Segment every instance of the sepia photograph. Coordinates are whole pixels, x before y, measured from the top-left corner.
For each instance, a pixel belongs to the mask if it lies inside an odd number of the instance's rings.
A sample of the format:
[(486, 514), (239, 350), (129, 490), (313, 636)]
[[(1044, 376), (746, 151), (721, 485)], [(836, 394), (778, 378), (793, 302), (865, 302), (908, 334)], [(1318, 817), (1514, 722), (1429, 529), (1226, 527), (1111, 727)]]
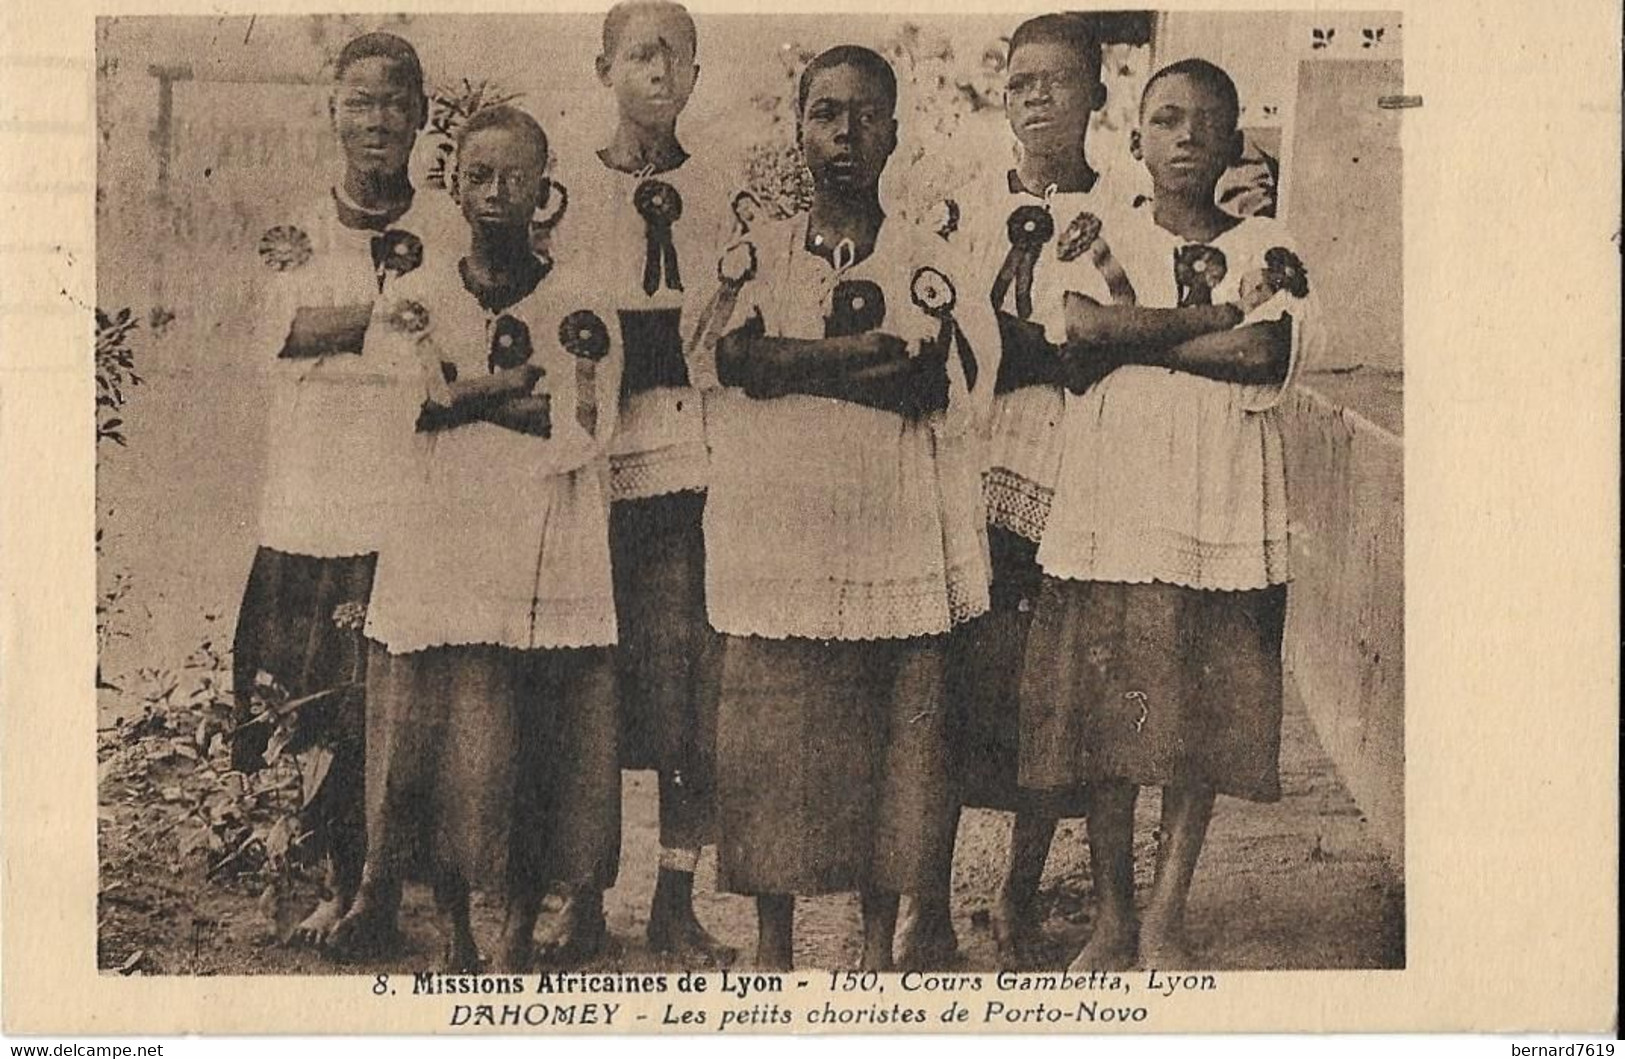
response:
[(659, 0), (625, 0), (599, 14), (110, 16), (95, 21), (97, 968), (111, 976), (765, 972), (1009, 973), (1012, 983), (1162, 973), (1202, 990), (1224, 971), (1398, 970), (1407, 966), (1403, 204), (1404, 24), (1396, 11), (720, 14)]

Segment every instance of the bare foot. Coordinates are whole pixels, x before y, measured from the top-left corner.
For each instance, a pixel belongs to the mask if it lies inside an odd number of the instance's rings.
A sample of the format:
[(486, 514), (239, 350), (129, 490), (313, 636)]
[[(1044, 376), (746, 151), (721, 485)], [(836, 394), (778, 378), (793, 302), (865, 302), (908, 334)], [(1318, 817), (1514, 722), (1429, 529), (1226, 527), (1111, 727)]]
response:
[(349, 902), (337, 896), (331, 896), (323, 898), (310, 914), (292, 929), (287, 939), (287, 944), (302, 947), (321, 948), (327, 944), (334, 930), (345, 914)]
[(652, 910), (647, 932), (648, 943), (655, 952), (674, 955), (685, 963), (698, 962), (708, 966), (729, 967), (737, 957), (737, 950), (720, 942), (703, 927), (691, 907), (680, 910), (668, 907), (663, 909)]
[(396, 911), (393, 905), (370, 896), (364, 890), (356, 899), (349, 911), (334, 926), (327, 938), (327, 950), (342, 959), (361, 959), (389, 954), (399, 947), (400, 941), (396, 919)]
[(909, 903), (900, 934), (897, 968), (904, 971), (940, 970), (953, 964), (958, 956), (958, 942), (948, 905), (944, 900), (913, 899)]
[(869, 972), (889, 973), (895, 970), (891, 944), (891, 937), (865, 938), (864, 949), (858, 970)]
[(1189, 940), (1182, 927), (1163, 928), (1147, 922), (1141, 931), (1140, 962), (1147, 968), (1161, 970), (1181, 970), (1197, 968), (1198, 963), (1192, 952)]
[(1007, 890), (1001, 890), (990, 911), (990, 920), (999, 966), (1004, 969), (1018, 969), (1026, 966), (1031, 957), (1031, 952), (1038, 935), (1037, 925), (1029, 908), (1024, 910)]
[(758, 946), (754, 963), (757, 970), (786, 972), (793, 969), (793, 955), (789, 948), (784, 948), (761, 941)]
[(1123, 971), (1133, 967), (1137, 958), (1138, 947), (1135, 932), (1132, 927), (1102, 919), (1097, 924), (1089, 941), (1068, 968), (1070, 972), (1081, 973), (1093, 970), (1106, 971)]
[(477, 974), (483, 969), (483, 959), (471, 931), (464, 928), (454, 929), (446, 943), (443, 953), (443, 964), (446, 972), (456, 974)]
[(601, 952), (607, 939), (607, 928), (604, 915), (601, 891), (589, 891), (570, 895), (556, 917), (552, 918), (544, 934), (536, 938), (536, 951), (539, 961), (552, 965), (574, 965), (589, 960)]
[(507, 973), (524, 973), (530, 970), (534, 955), (533, 940), (536, 918), (534, 912), (510, 912), (504, 925), (498, 960), (498, 970)]

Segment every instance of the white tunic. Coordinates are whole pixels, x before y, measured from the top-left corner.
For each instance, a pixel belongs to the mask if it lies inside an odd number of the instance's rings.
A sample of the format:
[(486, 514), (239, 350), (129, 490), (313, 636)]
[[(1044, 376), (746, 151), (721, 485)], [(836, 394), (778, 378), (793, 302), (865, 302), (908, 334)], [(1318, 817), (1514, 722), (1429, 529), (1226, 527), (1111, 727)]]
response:
[[(1276, 405), (1321, 338), (1314, 295), (1299, 299), (1284, 290), (1248, 317), (1247, 324), (1292, 316), (1292, 357), (1287, 379), (1281, 386), (1235, 385), (1165, 369), (1140, 366), (1121, 367), (1081, 397), (1069, 396), (1066, 417), (1066, 446), (1051, 517), (1037, 558), (1047, 574), (1068, 579), (1130, 583), (1161, 582), (1199, 589), (1242, 590), (1262, 588), (1288, 580), (1288, 534), (1285, 463)], [(1116, 256), (1127, 271), (1144, 306), (1171, 307), (1178, 303), (1173, 256), (1186, 242), (1155, 225), (1148, 206), (1128, 220), (1131, 230), (1111, 242)], [(1243, 276), (1262, 267), (1268, 249), (1295, 245), (1282, 223), (1269, 219), (1248, 219), (1208, 244), (1223, 253), (1227, 271), (1212, 293), (1215, 304), (1236, 299)]]
[(401, 248), (410, 234), (423, 248), (422, 261), (432, 261), (442, 254), (452, 216), (442, 196), (420, 190), (411, 210), (381, 232), (343, 225), (333, 192), (267, 233), (260, 247), (268, 265), (283, 265), (271, 281), (266, 310), (258, 329), (260, 350), (272, 373), (266, 467), (260, 509), (260, 544), (280, 551), (325, 558), (361, 555), (377, 551), (379, 531), (401, 483), (400, 450), (391, 442), (386, 426), (400, 367), (357, 349), (315, 358), (278, 358), (299, 308), (368, 307), (414, 260), (401, 253), (381, 267), (374, 265), (373, 246), (375, 238)]
[[(717, 287), (716, 264), (734, 229), (730, 201), (735, 181), (730, 170), (691, 157), (675, 170), (647, 177), (677, 191), (682, 211), (670, 230), (678, 268), (675, 280), (660, 269), (652, 294), (645, 287), (649, 227), (634, 202), (643, 177), (609, 168), (592, 150), (579, 149), (562, 158), (557, 180), (566, 187), (570, 202), (557, 227), (561, 268), (572, 268), (571, 256), (592, 258), (591, 267), (604, 285), (604, 304), (612, 310), (611, 323), (620, 314), (681, 313), (676, 331), (685, 349), (690, 349), (694, 326), (705, 301)], [(644, 498), (706, 488), (708, 456), (705, 432), (704, 392), (715, 388), (715, 367), (708, 358), (692, 357), (687, 361), (688, 386), (657, 385), (626, 396), (611, 452), (611, 484), (614, 499)], [(638, 358), (651, 351), (628, 347), (628, 375), (636, 376)]]
[[(605, 311), (588, 277), (567, 277), (557, 268), (534, 291), (500, 313), (488, 311), (464, 288), (455, 257), (399, 282), (379, 303), (367, 345), (406, 351), (421, 364), (414, 396), (399, 421), (399, 441), (416, 454), (411, 484), (403, 493), (380, 554), (365, 632), (397, 654), (441, 646), (485, 644), (528, 649), (611, 645), (616, 632), (608, 546), (607, 448), (615, 427), (620, 355), (613, 327), (601, 360), (575, 356), (561, 345), (561, 322), (582, 309), (605, 321)], [(448, 364), (465, 381), (491, 371), (492, 348), (513, 322), (522, 323), (544, 375), (531, 392), (550, 398), (551, 437), (541, 438), (482, 421), (431, 433), (412, 433), (422, 399), (439, 390)], [(431, 337), (421, 346), (392, 320), (407, 300), (427, 310)]]
[[(731, 389), (720, 396), (712, 426), (714, 461), (706, 515), (708, 608), (714, 628), (729, 634), (857, 640), (938, 634), (987, 609), (989, 569), (978, 480), (981, 461), (977, 397), (968, 390), (958, 356), (949, 355), (950, 405), (947, 411), (917, 421), (844, 401), (799, 395), (757, 401)], [(996, 332), (984, 303), (965, 295), (964, 271), (952, 249), (935, 236), (896, 221), (884, 225), (872, 255), (842, 271), (806, 249), (807, 216), (762, 225), (752, 236), (759, 267), (740, 295), (735, 324), (758, 316), (768, 336), (822, 339), (832, 300), (843, 283), (872, 282), (882, 291), (885, 316), (876, 328), (916, 344), (939, 335), (941, 323), (911, 302), (910, 289), (918, 268), (931, 265), (950, 277), (960, 291), (955, 316), (973, 348), (996, 348)], [(977, 392), (991, 387), (992, 365), (980, 369)]]
[[(1086, 294), (1104, 303), (1110, 300), (1104, 280), (1086, 255), (1067, 262), (1059, 258), (1060, 235), (1078, 214), (1089, 211), (1102, 219), (1104, 237), (1111, 243), (1112, 218), (1129, 207), (1128, 192), (1101, 180), (1088, 192), (1036, 194), (1018, 186), (1007, 168), (995, 168), (955, 196), (962, 213), (961, 232), (952, 237), (956, 244), (963, 242), (977, 269), (976, 289), (984, 299), (990, 296), (1011, 247), (1008, 225), (1013, 212), (1026, 205), (1046, 210), (1055, 229), (1034, 263), (1031, 312), (1023, 318), (1019, 312), (1016, 284), (1011, 284), (994, 307), (1003, 314), (1026, 319), (1043, 328), (1046, 340), (1055, 346), (1065, 342), (1064, 295), (1068, 290)], [(985, 486), (989, 522), (1035, 542), (1041, 539), (1060, 463), (1065, 392), (1060, 386), (1033, 385), (993, 395), (988, 434), (988, 463)]]

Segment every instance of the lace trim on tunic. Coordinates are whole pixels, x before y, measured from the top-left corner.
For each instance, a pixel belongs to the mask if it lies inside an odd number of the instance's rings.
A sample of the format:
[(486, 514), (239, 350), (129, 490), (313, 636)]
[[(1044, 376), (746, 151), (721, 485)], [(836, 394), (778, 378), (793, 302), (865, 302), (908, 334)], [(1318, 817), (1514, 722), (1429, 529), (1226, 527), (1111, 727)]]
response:
[(1040, 485), (1006, 468), (994, 467), (984, 474), (984, 495), (987, 507), (987, 522), (1036, 543), (1041, 540), (1051, 507), (1055, 490)]
[(801, 638), (852, 641), (902, 639), (940, 634), (989, 610), (986, 575), (979, 576), (965, 563), (948, 570), (946, 577), (876, 583), (859, 583), (832, 578), (825, 581), (748, 579), (732, 581), (713, 580), (706, 585), (712, 627), (726, 634), (776, 639)]
[(704, 492), (708, 483), (708, 454), (702, 441), (669, 446), (650, 451), (610, 455), (610, 492), (612, 501), (643, 499), (681, 492)]
[(1068, 549), (1071, 554), (1064, 563), (1055, 563), (1041, 552), (1039, 558), (1046, 574), (1068, 580), (1139, 584), (1158, 582), (1200, 590), (1233, 591), (1255, 590), (1289, 582), (1289, 539), (1231, 544), (1204, 541), (1169, 530), (1156, 530), (1147, 537), (1133, 542), (1131, 563), (1120, 553), (1130, 550), (1118, 545), (1116, 555), (1104, 555), (1101, 537), (1095, 533)]
[(446, 608), (431, 601), (412, 604), (395, 601), (384, 621), (378, 620), (376, 607), (369, 615), (364, 632), (368, 638), (384, 644), (390, 654), (403, 654), (440, 647), (485, 645), (530, 650), (613, 646), (618, 638), (613, 597), (539, 600), (527, 605), (510, 600), (493, 600), (472, 608), (465, 604), (458, 613), (458, 633), (446, 633)]

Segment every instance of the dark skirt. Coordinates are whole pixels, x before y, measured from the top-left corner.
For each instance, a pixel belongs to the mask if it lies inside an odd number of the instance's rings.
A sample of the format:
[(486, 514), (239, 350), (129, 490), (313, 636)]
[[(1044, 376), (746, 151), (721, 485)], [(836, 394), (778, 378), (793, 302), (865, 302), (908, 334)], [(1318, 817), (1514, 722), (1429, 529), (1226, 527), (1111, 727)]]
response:
[[(274, 680), (290, 700), (330, 689), (365, 684), (367, 653), (358, 626), (370, 596), (377, 555), (335, 558), (302, 556), (261, 547), (256, 551), (241, 603), (233, 643), (234, 732), (231, 747), (233, 769), (250, 773), (260, 769), (271, 730), (266, 723), (248, 723), (255, 712), (256, 681), (262, 673)], [(335, 711), (334, 721), (359, 723), (360, 695), (349, 697), (348, 709)], [(335, 622), (335, 611), (348, 604), (352, 613)], [(358, 792), (361, 778), (356, 774), (354, 786)]]
[(1023, 660), (1043, 574), (1036, 560), (1037, 544), (1001, 527), (988, 526), (993, 575), (990, 611), (958, 627), (950, 638), (947, 663), (948, 736), (955, 784), (962, 805), (1008, 811), (1031, 811), (1058, 817), (1080, 817), (1087, 812), (1087, 789), (1081, 785), (1048, 792), (1025, 790), (1018, 784), (1021, 731), (1019, 697)]
[(721, 651), (721, 639), (709, 626), (706, 615), (703, 519), (705, 494), (684, 492), (651, 498), (617, 501), (611, 508), (610, 539), (619, 640), (614, 652), (620, 713), (622, 767), (682, 774), (685, 785), (695, 792), (710, 790), (714, 769), (716, 683)]
[(872, 888), (897, 893), (920, 893), (939, 883), (940, 865), (951, 856), (955, 820), (941, 707), (944, 647), (943, 637), (853, 642), (725, 637), (717, 743), (719, 887), (738, 893), (808, 895)]
[(1021, 784), (1044, 791), (1090, 781), (1126, 780), (1142, 786), (1207, 785), (1221, 793), (1263, 803), (1280, 800), (1278, 765), (1282, 710), (1282, 644), (1286, 599), (1286, 586), (1243, 592), (1202, 591), (1163, 584), (1124, 584), (1044, 579), (1029, 640), (1022, 686)]
[(613, 881), (619, 842), (619, 776), (615, 760), (612, 677), (607, 649), (527, 651), (481, 645), (433, 648), (397, 656), (373, 643), (367, 693), (367, 814), (369, 871), (396, 878), (455, 872), (476, 888), (494, 891), (519, 882), (539, 888), (553, 881)]

